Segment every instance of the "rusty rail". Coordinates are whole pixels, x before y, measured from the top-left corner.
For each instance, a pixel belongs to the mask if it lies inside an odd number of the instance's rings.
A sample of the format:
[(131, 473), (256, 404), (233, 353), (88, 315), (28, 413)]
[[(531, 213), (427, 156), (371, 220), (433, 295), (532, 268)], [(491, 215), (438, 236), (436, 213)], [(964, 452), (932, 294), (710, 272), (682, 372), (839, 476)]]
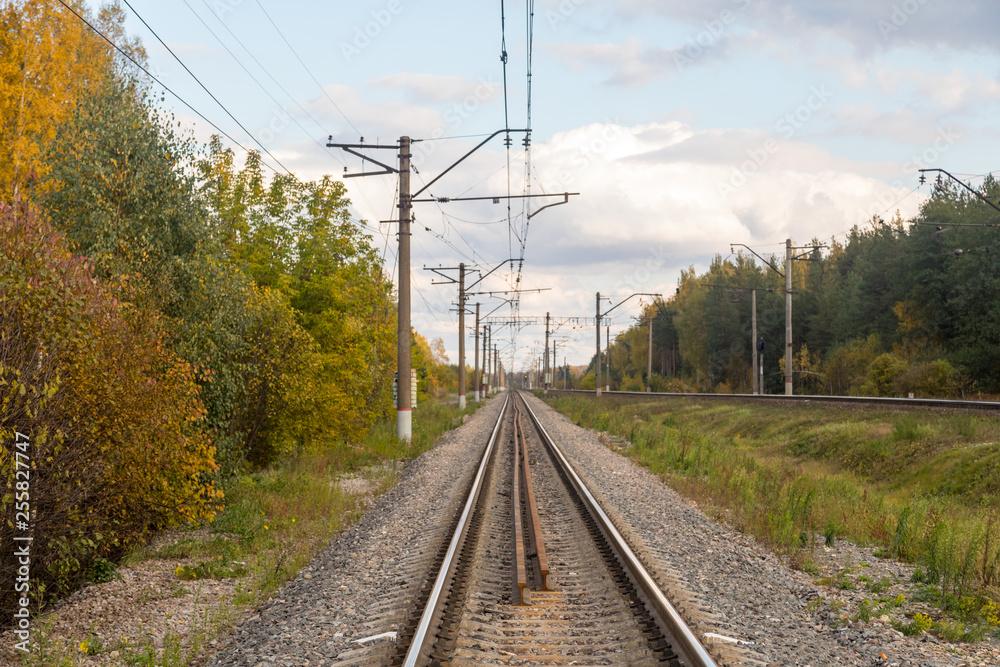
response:
[[(528, 582), (528, 562), (532, 564), (538, 590), (548, 591), (547, 580), (549, 570), (531, 477), (527, 440), (521, 418), (521, 408), (516, 399), (513, 411), (513, 438), (514, 442), (513, 471), (511, 502), (513, 523), (514, 549), (512, 588), (512, 604), (526, 605), (531, 603)], [(528, 523), (526, 531), (524, 523)]]
[(513, 442), (514, 452), (511, 503), (513, 522), (514, 550), (513, 569), (512, 603), (520, 605), (530, 604), (530, 593), (528, 588), (525, 545), (521, 506), (520, 445), (524, 435), (521, 428), (519, 407), (515, 401), (514, 407)]
[(531, 542), (535, 552), (527, 554), (528, 558), (533, 560), (537, 577), (541, 584), (540, 590), (548, 591), (547, 579), (549, 572), (540, 522), (538, 516), (537, 508), (533, 486), (531, 481), (530, 460), (527, 441), (521, 421), (521, 414), (519, 409), (514, 413), (522, 437), (521, 448), (521, 461), (523, 468), (523, 481), (528, 509), (527, 518), (530, 528)]

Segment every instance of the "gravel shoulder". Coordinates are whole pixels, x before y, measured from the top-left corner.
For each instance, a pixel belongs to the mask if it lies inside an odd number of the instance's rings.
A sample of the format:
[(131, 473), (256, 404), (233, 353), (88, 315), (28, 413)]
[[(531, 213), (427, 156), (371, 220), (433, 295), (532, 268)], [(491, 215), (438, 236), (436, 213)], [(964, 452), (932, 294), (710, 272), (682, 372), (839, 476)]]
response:
[(534, 396), (528, 398), (532, 408), (601, 502), (633, 544), (653, 561), (655, 574), (673, 602), (695, 620), (695, 631), (701, 636), (711, 633), (727, 639), (708, 638), (712, 652), (721, 652), (725, 665), (886, 665), (894, 667), (1000, 664), (1000, 644), (992, 639), (974, 644), (951, 644), (928, 636), (908, 638), (891, 627), (888, 616), (866, 622), (852, 620), (862, 600), (874, 597), (859, 584), (856, 590), (842, 589), (838, 583), (866, 577), (876, 581), (887, 576), (894, 583), (878, 597), (903, 595), (910, 599), (914, 591), (910, 583), (911, 565), (876, 557), (872, 550), (840, 540), (833, 548), (817, 545), (816, 559), (823, 571), (817, 578), (839, 575), (836, 586), (814, 584), (814, 577), (791, 568), (754, 540), (702, 512), (693, 502), (684, 499), (655, 476), (603, 444), (596, 433), (578, 427)]
[(273, 667), (297, 665), (364, 664), (377, 665), (387, 663), (395, 646), (392, 635), (399, 632), (407, 616), (414, 610), (417, 595), (429, 573), (429, 562), (440, 544), (451, 518), (460, 510), (461, 494), (471, 477), (505, 399), (502, 395), (492, 398), (460, 427), (446, 434), (437, 446), (408, 464), (397, 485), (377, 499), (363, 517), (334, 541), (290, 582), (239, 626), (204, 663), (211, 665)]

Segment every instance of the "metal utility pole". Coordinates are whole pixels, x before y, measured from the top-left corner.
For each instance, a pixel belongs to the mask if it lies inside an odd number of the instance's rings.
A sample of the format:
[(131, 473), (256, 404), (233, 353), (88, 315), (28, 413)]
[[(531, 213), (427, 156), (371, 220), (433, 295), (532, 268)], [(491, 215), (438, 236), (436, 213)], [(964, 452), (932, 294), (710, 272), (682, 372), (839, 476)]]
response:
[(600, 322), (601, 318), (600, 307), (601, 299), (600, 292), (596, 293), (596, 346), (595, 369), (595, 378), (596, 396), (601, 397), (601, 356), (600, 333)]
[(752, 309), (752, 357), (753, 361), (752, 370), (752, 392), (755, 396), (759, 393), (758, 378), (758, 359), (757, 336), (757, 319), (756, 296), (756, 289), (751, 289)]
[(458, 306), (459, 312), (458, 322), (459, 332), (458, 403), (459, 410), (466, 408), (466, 375), (465, 352), (465, 304), (466, 300), (465, 291), (465, 263), (459, 263), (459, 302)]
[(606, 325), (606, 352), (607, 368), (606, 387), (606, 391), (610, 392), (610, 381), (611, 371), (610, 366), (611, 362), (610, 353), (610, 325)]
[(786, 286), (785, 341), (786, 345), (785, 354), (785, 395), (793, 395), (792, 351), (792, 239), (786, 239), (786, 266), (785, 274)]
[(648, 335), (648, 347), (647, 370), (647, 393), (651, 393), (651, 380), (652, 358), (652, 348), (653, 350), (652, 340), (653, 316), (651, 315), (649, 319), (648, 326), (649, 330)]
[(566, 390), (567, 388), (567, 382), (569, 371), (569, 369), (566, 357), (564, 357), (564, 362), (563, 367), (564, 365), (563, 381), (564, 379), (563, 385), (563, 389)]
[(398, 378), (397, 397), (397, 436), (400, 441), (412, 442), (412, 398), (410, 389), (411, 377), (411, 354), (410, 289), (410, 229), (412, 205), (410, 201), (410, 137), (402, 136), (399, 141), (399, 196), (398, 273), (399, 286), (398, 290), (397, 365)]
[(477, 403), (480, 402), (480, 391), (479, 372), (480, 368), (479, 357), (479, 342), (480, 330), (479, 325), (480, 307), (480, 303), (476, 303), (475, 327), (474, 364), (473, 382), (474, 386), (474, 399)]
[(550, 329), (550, 313), (546, 313), (544, 358), (544, 362), (542, 370), (543, 374), (543, 393), (547, 395), (549, 386), (548, 367), (548, 360)]

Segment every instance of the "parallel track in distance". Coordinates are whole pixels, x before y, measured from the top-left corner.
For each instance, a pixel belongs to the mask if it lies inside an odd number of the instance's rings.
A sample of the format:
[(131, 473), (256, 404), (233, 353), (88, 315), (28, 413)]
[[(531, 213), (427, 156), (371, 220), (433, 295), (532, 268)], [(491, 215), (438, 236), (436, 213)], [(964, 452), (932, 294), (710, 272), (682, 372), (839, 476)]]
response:
[[(925, 407), (939, 409), (968, 409), (992, 411), (1000, 411), (1000, 401), (979, 401), (959, 399), (948, 399), (840, 396), (764, 394), (760, 395), (750, 394), (680, 393), (606, 391), (602, 390), (601, 396), (644, 398), (656, 397), (719, 400), (763, 401), (781, 401), (795, 403), (819, 402), (877, 406)], [(562, 389), (550, 389), (548, 393), (563, 394), (595, 395), (594, 390)]]

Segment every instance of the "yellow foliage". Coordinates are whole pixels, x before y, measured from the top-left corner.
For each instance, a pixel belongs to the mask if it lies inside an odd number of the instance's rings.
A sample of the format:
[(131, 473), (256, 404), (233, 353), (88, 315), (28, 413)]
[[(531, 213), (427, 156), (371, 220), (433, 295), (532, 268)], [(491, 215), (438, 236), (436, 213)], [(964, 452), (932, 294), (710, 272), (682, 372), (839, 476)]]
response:
[(111, 63), (108, 53), (94, 34), (56, 0), (23, 0), (6, 3), (0, 8), (0, 201), (12, 202), (22, 190), (44, 175), (48, 169), (43, 159), (48, 146), (55, 139), (58, 124), (66, 119), (83, 91), (104, 77)]

